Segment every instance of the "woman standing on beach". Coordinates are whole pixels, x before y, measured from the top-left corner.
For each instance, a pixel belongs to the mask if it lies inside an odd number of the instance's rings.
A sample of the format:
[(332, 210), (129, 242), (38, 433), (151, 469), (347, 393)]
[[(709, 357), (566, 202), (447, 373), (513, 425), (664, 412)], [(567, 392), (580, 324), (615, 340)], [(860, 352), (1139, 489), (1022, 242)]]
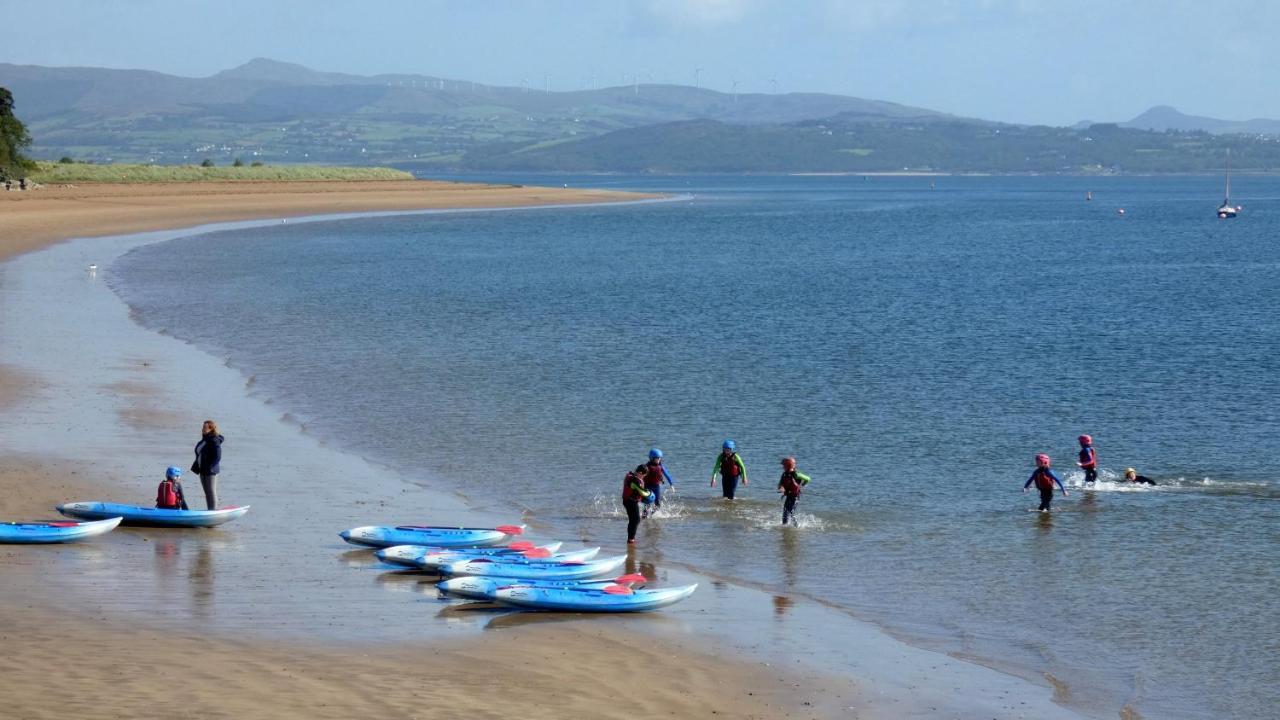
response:
[(191, 471), (199, 475), (205, 495), (209, 511), (217, 509), (217, 476), (220, 471), (221, 448), (224, 438), (220, 433), (216, 423), (212, 419), (204, 421), (202, 428), (202, 437), (194, 447), (195, 459), (191, 467)]

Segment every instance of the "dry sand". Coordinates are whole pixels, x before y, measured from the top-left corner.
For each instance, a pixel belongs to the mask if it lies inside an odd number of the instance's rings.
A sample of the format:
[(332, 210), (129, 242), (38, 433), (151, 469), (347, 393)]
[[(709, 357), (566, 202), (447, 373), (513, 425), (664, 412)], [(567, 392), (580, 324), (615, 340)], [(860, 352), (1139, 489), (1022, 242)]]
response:
[(480, 208), (625, 201), (655, 196), (634, 193), (581, 189), (427, 181), (388, 181), (384, 182), (332, 182), (252, 183), (242, 182), (51, 186), (24, 192), (0, 192), (0, 260), (67, 238), (112, 235), (236, 220), (359, 212), (452, 208)]
[[(56, 547), (0, 546), (0, 718), (170, 718), (175, 717), (244, 718), (349, 717), (378, 714), (391, 717), (653, 718), (658, 717), (854, 717), (844, 709), (855, 697), (852, 681), (835, 678), (808, 680), (744, 659), (718, 657), (704, 638), (690, 637), (688, 643), (644, 637), (595, 622), (531, 623), (460, 640), (442, 640), (411, 647), (392, 645), (337, 647), (175, 632), (98, 613), (48, 607), (22, 587), (37, 580)], [(218, 221), (365, 211), (530, 205), (616, 201), (645, 197), (628, 193), (428, 182), (391, 183), (245, 183), (56, 187), (21, 193), (0, 193), (0, 260), (66, 239), (189, 226)], [(57, 501), (100, 494), (107, 488), (75, 461), (8, 456), (0, 458), (0, 519), (46, 519)], [(58, 380), (0, 366), (0, 412), (22, 415), (27, 403), (38, 402), (38, 389)], [(147, 388), (120, 386), (112, 390), (145, 407)], [(149, 422), (146, 412), (124, 420), (138, 426)]]

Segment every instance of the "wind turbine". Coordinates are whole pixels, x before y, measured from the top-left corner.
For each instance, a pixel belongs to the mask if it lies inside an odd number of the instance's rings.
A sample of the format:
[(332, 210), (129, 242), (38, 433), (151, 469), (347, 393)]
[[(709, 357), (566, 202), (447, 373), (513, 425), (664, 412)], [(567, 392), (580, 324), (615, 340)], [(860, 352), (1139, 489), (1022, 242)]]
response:
[(778, 91), (778, 82), (775, 77), (771, 77), (769, 81), (771, 84), (773, 93), (776, 95)]
[(695, 68), (695, 88), (699, 90), (701, 86), (700, 83), (700, 75), (704, 68)]
[(734, 103), (736, 104), (738, 100), (737, 87), (739, 85), (739, 81), (735, 79), (731, 79), (732, 86), (731, 87), (733, 98)]
[(545, 88), (545, 92), (548, 93), (550, 92), (550, 78), (549, 74), (544, 74)]
[(521, 81), (522, 89), (522, 93), (527, 93), (528, 91), (529, 81), (529, 77), (523, 77)]

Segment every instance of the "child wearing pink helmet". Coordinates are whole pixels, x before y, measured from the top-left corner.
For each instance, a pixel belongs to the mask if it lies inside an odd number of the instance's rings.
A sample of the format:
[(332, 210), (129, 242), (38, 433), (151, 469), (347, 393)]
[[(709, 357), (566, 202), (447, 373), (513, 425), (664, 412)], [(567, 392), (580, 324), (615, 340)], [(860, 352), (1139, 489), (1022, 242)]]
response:
[(1081, 447), (1079, 454), (1078, 466), (1084, 470), (1085, 475), (1084, 482), (1090, 484), (1096, 482), (1097, 478), (1097, 463), (1096, 454), (1092, 446), (1092, 439), (1090, 435), (1086, 434), (1082, 434), (1077, 438)]
[(1024, 485), (1023, 492), (1027, 492), (1029, 487), (1034, 483), (1039, 491), (1041, 500), (1039, 512), (1049, 512), (1054, 492), (1054, 486), (1062, 490), (1064, 498), (1069, 494), (1058, 478), (1050, 468), (1051, 461), (1048, 455), (1042, 453), (1035, 456), (1036, 468)]

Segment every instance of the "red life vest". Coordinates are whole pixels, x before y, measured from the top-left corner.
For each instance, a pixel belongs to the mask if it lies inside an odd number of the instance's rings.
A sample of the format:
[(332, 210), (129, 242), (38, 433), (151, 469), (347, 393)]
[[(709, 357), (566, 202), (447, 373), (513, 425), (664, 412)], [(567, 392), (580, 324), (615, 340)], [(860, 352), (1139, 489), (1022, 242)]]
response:
[(180, 508), (180, 503), (176, 483), (169, 479), (165, 479), (159, 485), (157, 490), (156, 507), (162, 509), (175, 509)]
[(784, 494), (790, 496), (799, 496), (802, 492), (802, 486), (796, 477), (795, 471), (787, 471), (782, 474), (779, 485), (783, 490)]
[(740, 476), (741, 472), (738, 462), (737, 453), (732, 453), (726, 458), (722, 452), (720, 471), (723, 478), (736, 478)]
[(646, 470), (644, 478), (644, 483), (645, 487), (656, 487), (661, 486), (665, 479), (663, 468), (660, 462), (650, 461), (646, 466)]
[(628, 472), (624, 478), (622, 490), (622, 497), (624, 501), (638, 501), (644, 499), (640, 493), (633, 485), (643, 485), (644, 479), (632, 472)]
[(1051, 491), (1055, 488), (1055, 483), (1045, 468), (1037, 468), (1035, 471), (1035, 484), (1037, 489)]
[(1079, 451), (1079, 461), (1084, 469), (1096, 469), (1096, 455), (1091, 446), (1086, 446)]

